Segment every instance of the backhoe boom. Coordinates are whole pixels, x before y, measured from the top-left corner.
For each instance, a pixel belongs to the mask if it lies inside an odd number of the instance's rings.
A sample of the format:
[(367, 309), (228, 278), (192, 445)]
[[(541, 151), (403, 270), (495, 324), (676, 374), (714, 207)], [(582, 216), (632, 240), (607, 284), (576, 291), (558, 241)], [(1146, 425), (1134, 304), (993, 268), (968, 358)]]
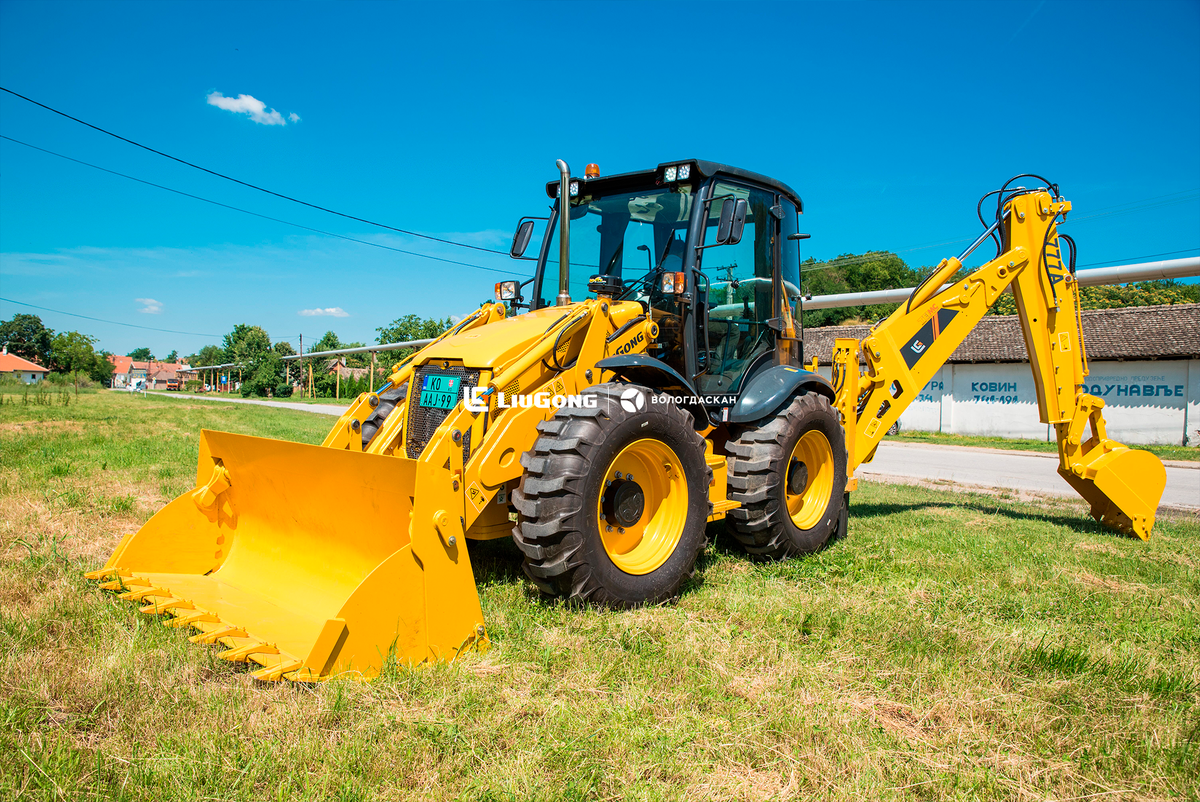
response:
[[(1009, 200), (997, 222), (960, 257), (943, 261), (908, 300), (860, 341), (838, 339), (833, 357), (836, 404), (844, 419), (850, 473), (872, 458), (880, 440), (1006, 289), (1012, 288), (1034, 379), (1041, 422), (1055, 426), (1059, 445), (1059, 473), (1091, 504), (1093, 517), (1112, 528), (1148, 539), (1165, 482), (1165, 470), (1154, 454), (1134, 450), (1107, 438), (1102, 413), (1104, 401), (1082, 391), (1087, 368), (1079, 317), (1078, 286), (1072, 271), (1062, 264), (1055, 221), (1070, 212), (1070, 203), (1043, 190), (1018, 194)], [(962, 260), (995, 231), (1000, 235), (1001, 254), (966, 277), (942, 286), (962, 268)], [(1084, 439), (1084, 429), (1090, 425), (1091, 437)]]

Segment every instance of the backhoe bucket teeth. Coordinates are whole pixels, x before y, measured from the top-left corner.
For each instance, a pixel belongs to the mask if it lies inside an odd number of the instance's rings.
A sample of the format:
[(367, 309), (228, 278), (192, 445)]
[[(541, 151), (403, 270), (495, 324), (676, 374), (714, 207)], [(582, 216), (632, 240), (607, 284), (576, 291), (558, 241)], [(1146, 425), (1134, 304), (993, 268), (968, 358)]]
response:
[(334, 675), (375, 676), (389, 661), (404, 665), (449, 658), (487, 645), (480, 606), (461, 528), (461, 499), (444, 464), (209, 431), (202, 432), (197, 487), (168, 504), (135, 534), (124, 538), (104, 567), (87, 575), (139, 603), (142, 612), (172, 615), (171, 624), (201, 630), (192, 641), (223, 644), (222, 659), (257, 662), (257, 679), (317, 680)]
[(1111, 450), (1095, 448), (1069, 469), (1060, 466), (1059, 473), (1090, 504), (1092, 516), (1104, 525), (1121, 532), (1133, 533), (1143, 540), (1148, 540), (1155, 520), (1156, 510), (1166, 485), (1166, 471), (1161, 461), (1153, 453), (1128, 448), (1110, 441), (1105, 442)]

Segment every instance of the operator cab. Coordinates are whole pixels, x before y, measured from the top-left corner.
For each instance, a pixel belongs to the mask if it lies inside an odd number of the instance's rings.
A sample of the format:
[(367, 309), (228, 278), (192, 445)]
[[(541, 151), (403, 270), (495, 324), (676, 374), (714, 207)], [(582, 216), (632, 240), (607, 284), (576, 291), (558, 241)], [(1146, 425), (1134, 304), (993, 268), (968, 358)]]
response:
[[(698, 395), (736, 397), (753, 374), (773, 364), (799, 365), (802, 356), (799, 339), (800, 294), (798, 217), (803, 202), (788, 186), (765, 176), (706, 160), (667, 162), (651, 170), (601, 177), (591, 164), (586, 178), (569, 180), (569, 294), (575, 301), (589, 296), (589, 280), (602, 276), (593, 286), (620, 289), (613, 297), (641, 302), (658, 325), (660, 333), (649, 353), (688, 379)], [(537, 260), (528, 309), (554, 306), (559, 289), (559, 181), (547, 183), (546, 194), (554, 201), (549, 218), (523, 218), (513, 239), (512, 257)], [(546, 224), (537, 257), (524, 256), (538, 220)], [(516, 295), (514, 306), (524, 306), (517, 290)]]

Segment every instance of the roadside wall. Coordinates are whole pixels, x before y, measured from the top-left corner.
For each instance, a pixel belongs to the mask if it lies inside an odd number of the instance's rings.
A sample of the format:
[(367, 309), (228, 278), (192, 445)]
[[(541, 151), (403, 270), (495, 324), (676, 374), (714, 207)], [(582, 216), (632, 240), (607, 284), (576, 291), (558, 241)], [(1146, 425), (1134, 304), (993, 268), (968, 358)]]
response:
[[(975, 435), (1054, 440), (1052, 428), (1039, 421), (1032, 371), (1027, 363), (968, 364), (946, 364), (901, 417), (901, 429)], [(1109, 436), (1122, 442), (1141, 444), (1195, 444), (1200, 442), (1200, 359), (1111, 362), (1094, 361), (1089, 364), (1088, 392), (1104, 400)]]

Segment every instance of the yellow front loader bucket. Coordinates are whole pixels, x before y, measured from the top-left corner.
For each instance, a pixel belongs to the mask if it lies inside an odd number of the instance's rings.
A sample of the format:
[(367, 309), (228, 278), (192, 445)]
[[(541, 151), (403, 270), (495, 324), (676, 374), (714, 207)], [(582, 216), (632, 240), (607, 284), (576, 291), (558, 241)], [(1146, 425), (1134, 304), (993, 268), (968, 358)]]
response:
[(125, 536), (103, 568), (86, 575), (142, 605), (141, 612), (171, 615), (171, 625), (198, 629), (193, 642), (224, 644), (223, 659), (259, 663), (258, 679), (316, 680), (334, 675), (375, 676), (388, 661), (409, 665), (429, 660), (449, 660), (470, 649), (487, 648), (486, 633), (462, 529), (462, 496), (453, 489), (450, 448), (431, 443), (420, 461), (205, 430), (201, 435), (197, 488), (171, 502), (136, 533)]

